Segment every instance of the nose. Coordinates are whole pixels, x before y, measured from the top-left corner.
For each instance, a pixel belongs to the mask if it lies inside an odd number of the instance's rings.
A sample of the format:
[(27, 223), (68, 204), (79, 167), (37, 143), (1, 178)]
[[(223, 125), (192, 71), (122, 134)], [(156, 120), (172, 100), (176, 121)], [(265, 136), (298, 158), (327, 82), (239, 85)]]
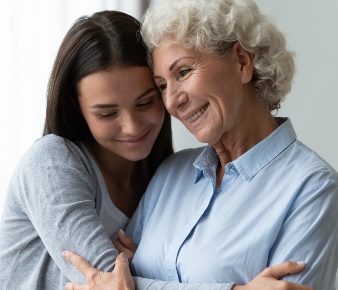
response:
[(136, 112), (125, 112), (124, 114), (123, 112), (123, 117), (121, 119), (121, 124), (122, 132), (127, 135), (133, 136), (137, 136), (141, 131), (143, 126), (143, 122), (141, 116)]
[(184, 104), (187, 103), (188, 99), (188, 95), (179, 87), (177, 87), (167, 84), (167, 88), (165, 93), (163, 96), (163, 101), (166, 108), (170, 114), (176, 117), (178, 111), (183, 110)]

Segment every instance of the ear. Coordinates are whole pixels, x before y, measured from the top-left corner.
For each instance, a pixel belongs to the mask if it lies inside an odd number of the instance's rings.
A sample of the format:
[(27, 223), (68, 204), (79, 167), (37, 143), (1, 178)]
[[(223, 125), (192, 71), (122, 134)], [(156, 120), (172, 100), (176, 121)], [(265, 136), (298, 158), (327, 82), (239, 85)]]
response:
[(253, 66), (254, 54), (247, 51), (243, 48), (241, 46), (238, 42), (236, 42), (233, 47), (234, 52), (236, 53), (237, 59), (240, 65), (241, 80), (243, 84), (245, 83), (249, 83), (251, 80), (253, 76), (254, 64)]

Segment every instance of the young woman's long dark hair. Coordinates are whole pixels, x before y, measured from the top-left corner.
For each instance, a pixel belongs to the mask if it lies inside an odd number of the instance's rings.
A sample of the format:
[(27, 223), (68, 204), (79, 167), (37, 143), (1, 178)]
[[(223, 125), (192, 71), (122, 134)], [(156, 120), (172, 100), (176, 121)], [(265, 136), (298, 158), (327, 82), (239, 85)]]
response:
[[(63, 40), (56, 58), (48, 86), (46, 116), (43, 135), (54, 134), (72, 141), (94, 141), (93, 137), (79, 107), (78, 96), (78, 85), (80, 80), (90, 74), (104, 70), (131, 67), (148, 67), (147, 60), (147, 50), (139, 34), (140, 24), (138, 20), (127, 14), (116, 11), (102, 11), (89, 16), (80, 17), (73, 25)], [(152, 175), (162, 160), (173, 152), (172, 143), (171, 118), (165, 109), (164, 123), (151, 152), (146, 159), (146, 166)]]

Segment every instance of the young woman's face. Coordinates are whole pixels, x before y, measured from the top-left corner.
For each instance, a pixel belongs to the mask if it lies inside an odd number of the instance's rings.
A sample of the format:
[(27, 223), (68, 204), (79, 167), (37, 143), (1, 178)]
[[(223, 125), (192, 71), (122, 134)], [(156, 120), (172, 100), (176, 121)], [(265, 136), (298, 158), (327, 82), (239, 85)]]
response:
[(150, 69), (145, 67), (132, 67), (128, 68), (119, 68), (107, 71), (102, 71), (88, 75), (79, 82), (79, 102), (82, 113), (87, 123), (94, 138), (100, 146), (109, 151), (128, 160), (137, 161), (146, 158), (149, 154), (159, 133), (163, 123), (164, 117), (164, 108), (161, 97), (153, 81)]

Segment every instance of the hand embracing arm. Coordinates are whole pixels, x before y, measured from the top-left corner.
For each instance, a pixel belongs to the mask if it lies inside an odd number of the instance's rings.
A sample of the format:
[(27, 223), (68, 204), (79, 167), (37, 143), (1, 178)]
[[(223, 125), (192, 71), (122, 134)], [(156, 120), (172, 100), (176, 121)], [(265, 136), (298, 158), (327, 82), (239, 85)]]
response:
[(304, 262), (292, 262), (288, 261), (283, 263), (276, 266), (268, 267), (257, 276), (251, 281), (247, 284), (242, 286), (238, 285), (235, 285), (232, 290), (251, 290), (258, 289), (256, 290), (267, 289), (273, 289), (296, 290), (309, 290), (314, 289), (306, 286), (284, 281), (280, 281), (281, 278), (289, 274), (295, 274), (300, 272), (305, 269), (306, 265)]
[(119, 290), (134, 290), (135, 286), (131, 275), (130, 274), (128, 258), (123, 252), (118, 255), (115, 262), (115, 266), (113, 272), (101, 272), (94, 268), (84, 259), (72, 252), (65, 251), (62, 256), (75, 265), (78, 270), (86, 277), (87, 281), (87, 285), (75, 283), (70, 282), (66, 284), (65, 289), (68, 290), (88, 290), (93, 289), (100, 290), (98, 289), (106, 290), (110, 289)]
[[(295, 284), (290, 282), (278, 280), (289, 274), (295, 274), (304, 270), (306, 266), (304, 262), (285, 262), (280, 265), (269, 267), (263, 271), (256, 277), (246, 285), (234, 285), (234, 283), (192, 283), (190, 284), (155, 280), (136, 277), (134, 279), (136, 285), (136, 289), (141, 290), (155, 290), (159, 289), (166, 290), (246, 290), (261, 290), (265, 289), (276, 290), (312, 290), (312, 288), (302, 285)], [(128, 256), (122, 252), (118, 257), (115, 263), (115, 269), (111, 272), (101, 272), (94, 268), (84, 259), (74, 253), (67, 251), (63, 253), (64, 258), (76, 266), (76, 268), (87, 278), (87, 285), (83, 285), (74, 283), (68, 283), (65, 290), (133, 290), (135, 286), (128, 266)], [(123, 232), (119, 231), (119, 238), (121, 243), (116, 241), (116, 247), (124, 251), (128, 251), (131, 253), (136, 250), (136, 246), (130, 238), (125, 236)]]

